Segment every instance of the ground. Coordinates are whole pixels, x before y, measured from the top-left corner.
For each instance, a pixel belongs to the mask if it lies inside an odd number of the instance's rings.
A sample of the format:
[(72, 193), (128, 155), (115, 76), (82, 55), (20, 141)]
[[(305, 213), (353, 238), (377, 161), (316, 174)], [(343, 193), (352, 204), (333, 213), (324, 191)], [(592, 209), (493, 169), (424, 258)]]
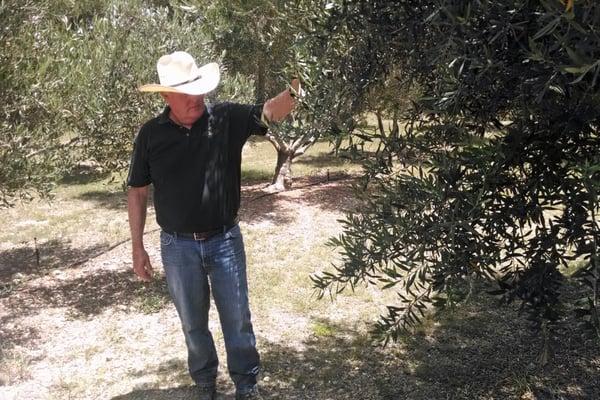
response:
[[(270, 176), (272, 156), (268, 143), (258, 142), (245, 149), (242, 196), (241, 227), (246, 245), (252, 316), (263, 368), (259, 384), (266, 399), (352, 399), (600, 399), (600, 348), (582, 340), (570, 319), (557, 335), (552, 362), (543, 368), (536, 359), (541, 346), (515, 308), (499, 304), (480, 290), (467, 304), (428, 319), (423, 326), (385, 348), (374, 345), (368, 332), (374, 321), (394, 299), (394, 292), (383, 292), (375, 287), (360, 287), (332, 298), (318, 299), (309, 275), (330, 267), (336, 260), (336, 250), (325, 245), (327, 239), (340, 233), (340, 217), (357, 206), (351, 187), (360, 167), (331, 157), (325, 145), (319, 145), (297, 162), (295, 188), (289, 192), (268, 195), (262, 192)], [(124, 192), (105, 175), (81, 171), (61, 184), (53, 201), (39, 200), (0, 211), (0, 221), (5, 228), (0, 234), (0, 399), (194, 399), (194, 389), (186, 370), (185, 347), (176, 313), (168, 298), (158, 250), (158, 231), (151, 209), (145, 241), (158, 276), (151, 284), (140, 283), (132, 273)], [(222, 363), (218, 380), (221, 399), (233, 399), (233, 387), (227, 375), (225, 355), (217, 316), (212, 306), (211, 325)]]

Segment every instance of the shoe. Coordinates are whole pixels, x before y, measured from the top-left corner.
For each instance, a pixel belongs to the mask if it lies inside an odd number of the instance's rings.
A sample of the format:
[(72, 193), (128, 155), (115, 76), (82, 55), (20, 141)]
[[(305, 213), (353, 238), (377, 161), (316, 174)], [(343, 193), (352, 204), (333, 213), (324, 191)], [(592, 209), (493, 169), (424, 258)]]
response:
[(199, 389), (199, 395), (198, 400), (214, 400), (216, 397), (216, 388), (214, 387), (198, 387)]
[(241, 393), (236, 391), (236, 393), (235, 400), (263, 400), (263, 398), (260, 394), (257, 387), (255, 386), (248, 392)]

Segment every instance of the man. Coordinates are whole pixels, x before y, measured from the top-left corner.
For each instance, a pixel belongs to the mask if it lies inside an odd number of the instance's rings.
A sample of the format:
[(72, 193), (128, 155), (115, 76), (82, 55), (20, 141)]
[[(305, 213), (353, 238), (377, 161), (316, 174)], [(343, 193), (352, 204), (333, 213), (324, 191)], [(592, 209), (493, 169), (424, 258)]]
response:
[[(159, 58), (157, 66), (160, 84), (143, 85), (139, 90), (145, 92), (159, 92), (167, 104), (162, 114), (144, 124), (136, 138), (128, 179), (128, 208), (132, 242), (133, 270), (143, 281), (150, 281), (153, 271), (143, 240), (149, 184), (154, 185), (154, 203), (157, 221), (160, 226), (161, 255), (170, 293), (181, 321), (187, 347), (189, 371), (200, 391), (200, 399), (215, 399), (218, 361), (212, 335), (208, 328), (209, 298), (211, 290), (220, 318), (227, 354), (229, 373), (236, 387), (236, 399), (259, 399), (257, 384), (259, 359), (249, 311), (245, 252), (237, 217), (240, 201), (241, 150), (249, 135), (266, 133), (265, 121), (280, 121), (292, 111), (295, 102), (292, 93), (288, 89), (262, 105), (245, 105), (229, 103), (205, 105), (203, 96), (217, 87), (220, 77), (218, 64), (212, 63), (198, 68), (192, 56), (184, 52), (176, 52)], [(291, 90), (299, 90), (298, 82), (294, 79)]]

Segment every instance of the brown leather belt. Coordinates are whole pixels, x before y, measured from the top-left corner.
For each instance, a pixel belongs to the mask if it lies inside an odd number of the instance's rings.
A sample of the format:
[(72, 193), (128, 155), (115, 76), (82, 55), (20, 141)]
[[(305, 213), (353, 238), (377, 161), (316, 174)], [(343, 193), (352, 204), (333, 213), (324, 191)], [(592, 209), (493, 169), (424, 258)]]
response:
[(231, 223), (223, 224), (221, 228), (203, 232), (171, 232), (165, 231), (165, 233), (172, 235), (176, 238), (183, 238), (198, 241), (204, 241), (218, 234), (224, 233), (235, 226), (239, 222), (236, 217)]

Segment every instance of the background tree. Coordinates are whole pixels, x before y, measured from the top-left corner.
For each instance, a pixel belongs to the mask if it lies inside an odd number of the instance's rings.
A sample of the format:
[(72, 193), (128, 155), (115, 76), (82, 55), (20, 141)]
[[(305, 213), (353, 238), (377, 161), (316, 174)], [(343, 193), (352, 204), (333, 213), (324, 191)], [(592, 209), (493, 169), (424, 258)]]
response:
[[(254, 80), (254, 89), (255, 101), (260, 102), (280, 92), (297, 74), (324, 73), (318, 60), (317, 53), (309, 54), (305, 45), (310, 31), (306, 24), (312, 23), (309, 16), (320, 10), (314, 10), (308, 14), (303, 14), (304, 8), (299, 6), (294, 2), (280, 0), (226, 1), (205, 1), (197, 0), (188, 11), (195, 15), (203, 15), (204, 30), (211, 38), (211, 45), (215, 53), (220, 55), (223, 65), (226, 70)], [(302, 154), (323, 135), (329, 131), (330, 126), (314, 123), (319, 119), (310, 110), (299, 107), (293, 118), (283, 123), (271, 126), (267, 137), (276, 149), (277, 157), (273, 179), (269, 189), (275, 191), (288, 189), (292, 183), (291, 165), (294, 159)], [(310, 66), (297, 64), (296, 60), (308, 62)], [(317, 50), (311, 46), (311, 51)]]
[[(7, 206), (19, 197), (28, 198), (37, 191), (47, 194), (55, 182), (84, 160), (98, 169), (111, 172), (126, 172), (134, 135), (145, 120), (159, 112), (163, 104), (159, 96), (140, 95), (135, 89), (140, 83), (156, 81), (155, 63), (160, 55), (176, 50), (186, 50), (197, 56), (199, 63), (215, 59), (201, 28), (202, 22), (179, 7), (162, 1), (127, 1), (117, 0), (70, 2), (58, 0), (0, 3), (0, 19), (2, 27), (0, 34), (0, 86), (4, 101), (0, 104), (2, 145), (0, 149), (0, 161), (3, 165), (0, 175), (0, 204)], [(223, 96), (243, 101), (249, 99), (241, 96), (249, 89), (249, 81), (240, 76), (224, 74), (223, 82), (214, 97)]]
[[(296, 67), (285, 66), (305, 38), (295, 22), (294, 10), (284, 1), (197, 2), (189, 4), (177, 1), (141, 0), (130, 2), (119, 0), (68, 2), (60, 0), (43, 0), (0, 4), (2, 58), (0, 66), (2, 85), (7, 101), (2, 104), (2, 135), (7, 139), (0, 152), (0, 159), (5, 164), (0, 177), (0, 197), (5, 207), (17, 197), (29, 197), (37, 190), (47, 194), (54, 182), (83, 160), (105, 171), (125, 171), (132, 137), (144, 120), (158, 111), (161, 103), (159, 96), (140, 96), (135, 89), (138, 83), (155, 80), (154, 64), (159, 55), (181, 48), (195, 54), (199, 62), (219, 60), (225, 68), (219, 91), (211, 95), (211, 100), (260, 101), (279, 92), (290, 80)], [(298, 125), (307, 125), (299, 115), (296, 121), (273, 127), (268, 137), (279, 153), (272, 187), (279, 191), (291, 183), (291, 161), (317, 140), (320, 130), (300, 129)]]
[[(566, 310), (560, 296), (568, 279), (581, 289), (581, 305), (575, 310), (590, 336), (600, 340), (598, 304), (600, 281), (598, 207), (600, 179), (600, 142), (598, 135), (600, 116), (600, 41), (597, 31), (600, 20), (600, 7), (593, 1), (572, 2), (548, 1), (435, 1), (397, 2), (377, 1), (332, 2), (318, 29), (323, 34), (344, 32), (347, 62), (338, 62), (333, 75), (341, 83), (355, 86), (355, 94), (367, 93), (399, 72), (398, 80), (417, 84), (422, 96), (414, 99), (410, 109), (396, 109), (404, 130), (399, 138), (384, 143), (376, 159), (367, 161), (362, 195), (363, 205), (344, 220), (344, 233), (330, 242), (341, 249), (343, 260), (333, 271), (313, 276), (317, 289), (338, 291), (365, 281), (398, 290), (399, 304), (390, 305), (374, 330), (384, 342), (417, 323), (428, 309), (458, 303), (468, 295), (467, 284), (473, 276), (498, 285), (492, 292), (507, 301), (519, 300), (524, 311), (543, 337), (546, 350), (554, 327), (564, 319)], [(402, 168), (400, 148), (417, 153), (409, 169)]]

